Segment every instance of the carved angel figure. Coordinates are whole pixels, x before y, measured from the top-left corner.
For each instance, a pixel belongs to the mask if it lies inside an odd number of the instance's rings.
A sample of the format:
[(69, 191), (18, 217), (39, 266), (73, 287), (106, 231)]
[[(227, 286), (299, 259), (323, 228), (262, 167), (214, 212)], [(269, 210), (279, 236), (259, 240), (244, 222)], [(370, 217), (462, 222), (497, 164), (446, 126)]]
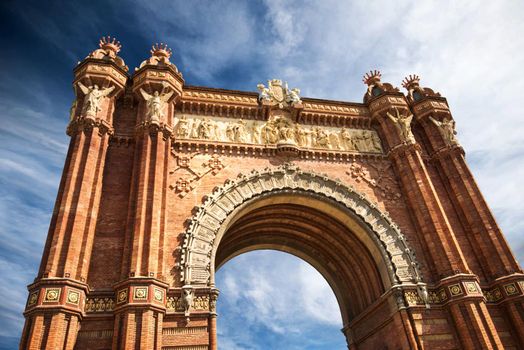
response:
[(400, 114), (399, 110), (395, 107), (396, 116), (393, 116), (389, 111), (386, 113), (390, 120), (392, 120), (396, 127), (399, 133), (399, 135), (402, 141), (409, 144), (413, 144), (416, 143), (415, 138), (412, 132), (411, 127), (411, 121), (414, 115), (408, 115), (404, 116)]
[(163, 120), (164, 115), (164, 111), (163, 111), (165, 103), (167, 102), (174, 92), (174, 91), (169, 92), (165, 93), (166, 87), (164, 87), (161, 92), (157, 91), (154, 91), (153, 96), (149, 94), (140, 87), (140, 91), (143, 97), (147, 103), (147, 115), (151, 122), (159, 122)]
[(187, 318), (190, 314), (190, 309), (192, 305), (194, 295), (193, 292), (192, 288), (184, 288), (183, 286), (182, 293), (182, 297), (185, 315)]
[(292, 89), (287, 91), (287, 102), (292, 104), (295, 103), (300, 103), (302, 102), (300, 98), (300, 91), (298, 88), (294, 88)]
[(439, 132), (440, 132), (447, 146), (448, 145), (457, 145), (458, 141), (455, 135), (457, 134), (456, 130), (455, 129), (455, 123), (456, 122), (451, 119), (445, 119), (444, 118), (442, 122), (437, 121), (437, 120), (430, 116), (430, 120), (439, 128)]
[(259, 101), (265, 101), (263, 100), (269, 101), (270, 99), (269, 88), (265, 87), (264, 84), (259, 84), (258, 83), (257, 88), (259, 91), (259, 98), (258, 96)]
[(107, 96), (114, 90), (114, 86), (108, 87), (110, 88), (100, 89), (96, 84), (92, 86), (87, 87), (80, 82), (78, 82), (78, 86), (79, 86), (83, 94), (85, 95), (82, 108), (82, 115), (87, 116), (96, 117), (97, 113), (101, 110), (100, 103), (102, 98)]

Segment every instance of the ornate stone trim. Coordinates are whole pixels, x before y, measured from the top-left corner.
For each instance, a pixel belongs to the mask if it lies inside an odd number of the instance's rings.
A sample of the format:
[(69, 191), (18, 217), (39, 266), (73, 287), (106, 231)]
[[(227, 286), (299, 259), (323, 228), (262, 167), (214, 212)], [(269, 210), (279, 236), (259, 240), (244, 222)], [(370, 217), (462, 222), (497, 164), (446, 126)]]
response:
[(101, 136), (105, 134), (113, 135), (114, 131), (113, 127), (108, 123), (104, 120), (99, 118), (94, 119), (90, 117), (77, 117), (70, 122), (68, 126), (66, 131), (67, 135), (71, 136), (75, 134), (80, 131), (90, 131), (96, 128)]
[(222, 186), (216, 188), (210, 196), (206, 197), (204, 203), (196, 209), (185, 234), (181, 260), (181, 280), (187, 285), (206, 285), (210, 282), (211, 258), (216, 236), (221, 225), (232, 211), (252, 198), (275, 193), (291, 192), (315, 194), (322, 198), (337, 202), (349, 210), (369, 226), (368, 232), (381, 252), (384, 262), (387, 266), (391, 284), (407, 282), (420, 282), (421, 276), (414, 255), (397, 225), (394, 224), (388, 214), (381, 211), (373, 204), (353, 188), (345, 185), (339, 181), (330, 180), (327, 176), (301, 171), (297, 166), (285, 165), (274, 169), (266, 168), (263, 172), (253, 171), (248, 175), (240, 174), (236, 180), (229, 180)]

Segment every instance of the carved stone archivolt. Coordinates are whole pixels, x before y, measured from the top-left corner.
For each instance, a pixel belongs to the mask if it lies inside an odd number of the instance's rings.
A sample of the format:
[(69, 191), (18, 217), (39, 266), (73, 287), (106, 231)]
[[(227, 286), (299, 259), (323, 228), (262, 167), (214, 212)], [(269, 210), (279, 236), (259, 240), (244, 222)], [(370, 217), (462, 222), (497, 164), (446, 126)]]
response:
[(186, 140), (200, 140), (206, 142), (210, 141), (241, 144), (270, 145), (288, 144), (303, 148), (373, 153), (382, 153), (381, 141), (377, 133), (373, 130), (355, 129), (320, 126), (302, 125), (292, 121), (287, 113), (276, 113), (271, 115), (267, 121), (235, 119), (216, 117), (208, 117), (182, 114), (176, 117), (175, 135), (177, 139)]
[(222, 224), (234, 210), (247, 201), (260, 196), (282, 193), (305, 193), (318, 196), (335, 202), (343, 206), (370, 228), (368, 233), (381, 253), (382, 259), (388, 270), (391, 285), (406, 282), (418, 282), (421, 278), (418, 265), (413, 254), (399, 228), (392, 222), (391, 218), (354, 189), (338, 181), (332, 180), (325, 176), (303, 171), (293, 165), (286, 165), (281, 167), (260, 171), (253, 171), (248, 175), (239, 175), (237, 179), (232, 181), (228, 180), (223, 186), (216, 188), (200, 207), (196, 208), (185, 235), (181, 259), (181, 279), (187, 285), (208, 285), (210, 281), (212, 251), (218, 243), (215, 239)]

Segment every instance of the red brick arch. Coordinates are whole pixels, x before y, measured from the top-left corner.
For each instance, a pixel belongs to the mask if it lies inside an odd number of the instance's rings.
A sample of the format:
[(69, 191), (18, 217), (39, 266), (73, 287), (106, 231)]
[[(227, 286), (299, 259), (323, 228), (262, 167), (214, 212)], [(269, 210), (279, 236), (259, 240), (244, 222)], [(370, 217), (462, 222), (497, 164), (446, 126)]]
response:
[[(248, 175), (243, 175), (215, 189), (193, 216), (186, 233), (182, 256), (183, 283), (195, 287), (214, 286), (215, 269), (231, 258), (246, 251), (258, 249), (276, 249), (296, 255), (313, 265), (328, 280), (338, 299), (345, 322), (368, 306), (385, 292), (403, 285), (413, 285), (422, 282), (414, 255), (400, 231), (386, 213), (382, 212), (366, 198), (347, 185), (322, 175), (302, 171), (296, 167), (289, 165), (260, 172), (254, 171)], [(350, 293), (348, 289), (359, 290)]]

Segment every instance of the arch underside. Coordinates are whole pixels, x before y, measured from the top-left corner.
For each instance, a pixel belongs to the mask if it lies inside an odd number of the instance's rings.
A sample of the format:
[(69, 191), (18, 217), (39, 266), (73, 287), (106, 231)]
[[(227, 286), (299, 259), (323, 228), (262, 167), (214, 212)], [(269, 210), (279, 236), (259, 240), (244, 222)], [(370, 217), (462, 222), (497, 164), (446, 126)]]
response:
[(215, 189), (212, 195), (206, 198), (203, 205), (196, 210), (186, 233), (182, 255), (183, 281), (185, 285), (200, 286), (214, 286), (214, 269), (233, 257), (244, 252), (257, 249), (274, 249), (290, 253), (303, 259), (316, 268), (326, 279), (334, 291), (339, 303), (345, 323), (375, 301), (388, 289), (395, 285), (420, 282), (420, 275), (413, 254), (399, 230), (389, 217), (352, 188), (324, 176), (302, 171), (294, 166), (285, 166), (261, 172), (253, 172), (247, 176), (243, 175)]

